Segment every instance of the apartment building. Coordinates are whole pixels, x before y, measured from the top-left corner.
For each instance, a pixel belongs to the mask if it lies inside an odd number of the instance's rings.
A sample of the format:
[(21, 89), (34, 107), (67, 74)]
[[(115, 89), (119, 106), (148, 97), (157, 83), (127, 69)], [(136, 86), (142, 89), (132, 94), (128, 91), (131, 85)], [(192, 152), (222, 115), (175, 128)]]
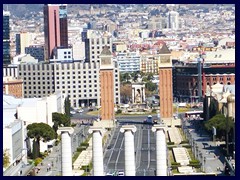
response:
[(127, 72), (129, 73), (136, 72), (140, 71), (140, 66), (141, 58), (139, 54), (140, 53), (134, 52), (129, 52), (127, 53), (118, 53), (116, 57), (115, 57), (118, 63), (119, 69), (119, 71), (124, 73)]

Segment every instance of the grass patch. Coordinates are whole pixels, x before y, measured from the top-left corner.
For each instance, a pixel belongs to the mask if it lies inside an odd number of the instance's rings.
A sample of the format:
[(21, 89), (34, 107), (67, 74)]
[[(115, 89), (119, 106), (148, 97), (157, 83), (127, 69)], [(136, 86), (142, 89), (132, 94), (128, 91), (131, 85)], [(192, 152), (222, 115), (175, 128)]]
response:
[(82, 152), (77, 152), (79, 151), (75, 152), (72, 158), (72, 162), (74, 163), (80, 154)]

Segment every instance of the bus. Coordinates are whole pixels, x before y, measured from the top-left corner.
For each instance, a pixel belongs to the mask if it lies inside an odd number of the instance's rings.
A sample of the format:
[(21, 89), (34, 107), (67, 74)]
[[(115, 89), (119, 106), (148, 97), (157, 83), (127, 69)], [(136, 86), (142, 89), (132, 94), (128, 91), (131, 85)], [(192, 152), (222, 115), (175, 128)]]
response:
[(203, 112), (202, 110), (197, 111), (193, 110), (195, 111), (189, 111), (185, 112), (185, 117), (188, 118), (192, 118), (190, 119), (194, 118), (193, 119), (197, 118), (201, 118), (202, 120)]

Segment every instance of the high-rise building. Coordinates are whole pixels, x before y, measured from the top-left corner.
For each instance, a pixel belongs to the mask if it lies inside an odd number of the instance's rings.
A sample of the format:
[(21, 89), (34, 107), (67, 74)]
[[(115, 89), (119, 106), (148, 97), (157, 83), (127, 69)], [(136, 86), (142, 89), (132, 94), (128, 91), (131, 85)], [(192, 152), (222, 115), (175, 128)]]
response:
[(59, 10), (60, 26), (60, 46), (65, 47), (65, 48), (68, 47), (68, 28), (67, 13), (67, 4), (62, 4), (60, 5), (59, 6)]
[(9, 22), (10, 12), (8, 11), (3, 11), (3, 64), (11, 64), (10, 57), (10, 31)]
[(85, 62), (100, 62), (100, 54), (105, 46), (107, 46), (112, 53), (112, 35), (108, 32), (103, 32), (95, 30), (88, 30), (87, 33), (87, 37), (85, 40), (85, 58), (86, 56)]
[(45, 61), (45, 49), (44, 45), (30, 45), (30, 46), (25, 48), (25, 53), (28, 54), (29, 54), (36, 59), (38, 59), (38, 62)]
[(167, 21), (168, 27), (169, 29), (173, 29), (175, 30), (179, 29), (179, 13), (175, 11), (170, 11), (168, 14), (167, 19), (168, 17)]
[(23, 54), (25, 53), (25, 48), (29, 46), (30, 46), (31, 42), (31, 34), (28, 32), (21, 32), (20, 34), (16, 34), (16, 55)]
[(52, 56), (52, 52), (54, 48), (60, 46), (60, 29), (59, 10), (59, 5), (45, 4), (44, 7), (44, 33), (45, 43), (46, 55), (46, 59), (49, 60), (50, 58), (54, 58)]

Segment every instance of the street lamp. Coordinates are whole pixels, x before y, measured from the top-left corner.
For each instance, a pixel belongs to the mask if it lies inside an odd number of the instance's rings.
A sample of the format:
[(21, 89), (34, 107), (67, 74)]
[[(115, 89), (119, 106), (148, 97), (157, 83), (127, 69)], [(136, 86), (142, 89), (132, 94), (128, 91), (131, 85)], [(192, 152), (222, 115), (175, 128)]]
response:
[[(22, 157), (24, 164), (27, 164), (27, 156), (28, 148), (22, 148), (21, 151)], [(23, 153), (23, 151), (26, 151), (26, 153)]]
[(198, 158), (198, 147), (199, 149), (198, 144), (196, 144), (196, 156), (195, 154), (196, 158), (197, 160)]
[(224, 115), (226, 119), (226, 153), (228, 157), (229, 153), (229, 148), (228, 141), (229, 143), (228, 135), (228, 131), (229, 127), (228, 122), (229, 118), (227, 117), (229, 116), (228, 111), (228, 105), (229, 104), (225, 103), (226, 107), (224, 109)]
[(205, 168), (206, 158), (204, 155), (203, 160), (203, 170), (205, 173)]

